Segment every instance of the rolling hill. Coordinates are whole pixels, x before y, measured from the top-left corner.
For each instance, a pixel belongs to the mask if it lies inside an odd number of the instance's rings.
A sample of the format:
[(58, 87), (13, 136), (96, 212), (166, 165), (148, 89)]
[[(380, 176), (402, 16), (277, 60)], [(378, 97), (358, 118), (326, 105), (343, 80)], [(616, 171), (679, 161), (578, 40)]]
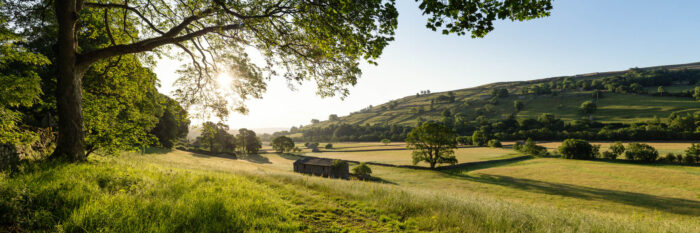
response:
[[(356, 125), (393, 124), (413, 126), (420, 120), (439, 120), (445, 110), (449, 110), (451, 114), (460, 113), (468, 119), (475, 119), (478, 115), (490, 119), (504, 118), (512, 114), (518, 119), (529, 118), (536, 118), (544, 113), (552, 113), (558, 118), (567, 121), (581, 119), (578, 108), (585, 101), (594, 101), (599, 109), (590, 117), (596, 121), (607, 123), (631, 123), (650, 120), (656, 117), (664, 118), (674, 113), (692, 113), (700, 111), (700, 104), (692, 96), (696, 79), (700, 80), (700, 62), (696, 63), (638, 68), (622, 71), (592, 73), (569, 76), (554, 77), (528, 81), (503, 82), (445, 92), (410, 95), (376, 106), (371, 106), (335, 120), (327, 120), (304, 127), (322, 127), (332, 124), (352, 124)], [(533, 89), (537, 85), (549, 87), (551, 93), (536, 93)], [(508, 91), (507, 95), (500, 97), (491, 96), (494, 89), (504, 89)], [(642, 89), (638, 90), (629, 87), (629, 83), (641, 80)], [(514, 109), (514, 101), (523, 102), (523, 107), (519, 112)], [(664, 86), (665, 93), (658, 93), (658, 86)], [(596, 88), (589, 85), (596, 83), (600, 86)], [(624, 87), (615, 89), (618, 84)], [(654, 82), (645, 82), (645, 78)], [(654, 85), (661, 81), (663, 85)]]

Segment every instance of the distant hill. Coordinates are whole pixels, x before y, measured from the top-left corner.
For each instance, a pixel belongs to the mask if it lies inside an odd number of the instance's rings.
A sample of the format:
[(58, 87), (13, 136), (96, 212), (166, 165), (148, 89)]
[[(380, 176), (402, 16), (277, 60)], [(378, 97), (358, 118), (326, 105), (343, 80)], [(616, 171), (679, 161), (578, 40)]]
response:
[[(700, 62), (695, 63), (638, 68), (622, 71), (603, 72), (557, 77), (526, 81), (502, 82), (444, 92), (424, 94), (416, 94), (393, 100), (377, 106), (371, 106), (333, 121), (326, 120), (305, 127), (319, 127), (341, 123), (358, 125), (393, 124), (414, 126), (419, 120), (439, 120), (446, 109), (452, 114), (459, 113), (470, 119), (482, 116), (492, 119), (497, 118), (504, 118), (512, 114), (517, 118), (535, 118), (544, 113), (552, 113), (565, 121), (581, 119), (578, 108), (584, 101), (591, 100), (597, 102), (598, 110), (592, 117), (596, 121), (607, 123), (630, 123), (648, 120), (658, 117), (667, 117), (673, 113), (692, 113), (700, 111), (700, 103), (691, 97), (696, 82), (700, 80)], [(505, 89), (509, 93), (502, 97), (493, 97), (493, 89)], [(523, 102), (523, 107), (519, 112), (514, 109), (514, 101)], [(538, 93), (537, 86), (547, 88), (553, 93)], [(657, 93), (658, 86), (664, 86), (665, 93)]]

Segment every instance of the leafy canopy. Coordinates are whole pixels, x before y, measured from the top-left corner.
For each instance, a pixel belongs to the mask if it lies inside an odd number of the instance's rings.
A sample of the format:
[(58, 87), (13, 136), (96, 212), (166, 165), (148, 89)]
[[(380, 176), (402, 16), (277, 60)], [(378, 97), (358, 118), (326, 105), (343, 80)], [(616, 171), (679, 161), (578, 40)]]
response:
[(285, 136), (281, 136), (274, 138), (272, 141), (272, 148), (279, 153), (286, 152), (290, 152), (294, 150), (295, 149), (295, 145), (294, 141), (290, 138)]
[(452, 129), (440, 124), (432, 122), (424, 122), (421, 126), (414, 129), (408, 134), (406, 141), (409, 149), (413, 149), (413, 163), (414, 165), (422, 161), (429, 163), (431, 168), (435, 168), (436, 164), (441, 163), (456, 164), (457, 160), (454, 154), (454, 150), (456, 147), (456, 141), (455, 139), (457, 135)]
[[(137, 53), (188, 59), (188, 63), (179, 70), (177, 98), (188, 107), (213, 110), (218, 117), (226, 116), (232, 110), (246, 112), (244, 101), (249, 98), (260, 98), (266, 89), (267, 80), (272, 77), (283, 77), (293, 84), (307, 80), (315, 82), (320, 96), (348, 95), (348, 86), (354, 85), (361, 74), (360, 65), (362, 60), (375, 65), (384, 48), (394, 39), (398, 15), (394, 0), (372, 0), (354, 1), (332, 0), (319, 1), (297, 0), (262, 0), (242, 1), (220, 0), (164, 1), (135, 0), (125, 1), (85, 0), (68, 0), (57, 5), (75, 3), (79, 23), (75, 29), (78, 34), (78, 67), (88, 67), (101, 60), (116, 60), (123, 55)], [(552, 7), (551, 0), (458, 0), (452, 1), (430, 0), (416, 0), (423, 14), (428, 16), (427, 27), (433, 30), (442, 29), (442, 33), (463, 35), (470, 31), (473, 37), (482, 37), (493, 29), (493, 21), (506, 19), (519, 21), (548, 16)], [(53, 1), (43, 0), (22, 1), (16, 0), (2, 0), (6, 3), (2, 10), (15, 14), (12, 24), (15, 29), (33, 37), (36, 26), (55, 21), (53, 12), (46, 14), (46, 9), (52, 9)], [(234, 91), (235, 96), (225, 96), (216, 80), (216, 75), (229, 72), (233, 79), (230, 87), (223, 87)], [(108, 43), (82, 44), (84, 39), (100, 39)], [(262, 61), (252, 61), (250, 53), (254, 54)]]

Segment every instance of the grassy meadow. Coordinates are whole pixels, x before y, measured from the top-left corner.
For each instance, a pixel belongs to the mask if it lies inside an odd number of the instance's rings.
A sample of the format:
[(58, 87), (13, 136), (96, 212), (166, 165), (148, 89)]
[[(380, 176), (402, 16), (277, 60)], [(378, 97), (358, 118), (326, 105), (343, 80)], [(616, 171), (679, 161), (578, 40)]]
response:
[[(115, 157), (92, 157), (88, 163), (74, 164), (41, 163), (25, 165), (22, 172), (14, 176), (2, 176), (0, 180), (0, 205), (2, 226), (10, 226), (0, 231), (127, 232), (387, 232), (443, 231), (448, 232), (698, 232), (700, 228), (700, 167), (669, 165), (644, 165), (619, 162), (566, 160), (553, 158), (540, 158), (511, 162), (505, 162), (442, 172), (377, 166), (371, 166), (374, 176), (379, 182), (328, 179), (292, 173), (292, 162), (299, 157), (293, 155), (270, 153), (242, 157), (238, 159), (197, 154), (175, 150), (164, 153), (141, 154), (129, 153)], [(385, 145), (366, 143), (337, 143), (335, 151), (361, 148), (381, 148)], [(465, 148), (463, 154), (476, 159), (483, 158), (484, 148)], [(373, 156), (397, 157), (395, 150), (376, 150)], [(410, 157), (410, 151), (404, 151), (404, 156)], [(394, 144), (385, 147), (402, 147)]]

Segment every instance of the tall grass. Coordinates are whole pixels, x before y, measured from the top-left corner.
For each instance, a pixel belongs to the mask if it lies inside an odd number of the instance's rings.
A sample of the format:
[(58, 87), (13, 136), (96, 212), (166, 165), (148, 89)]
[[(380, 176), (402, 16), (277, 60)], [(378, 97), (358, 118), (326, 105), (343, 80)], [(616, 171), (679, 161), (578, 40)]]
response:
[(14, 178), (3, 177), (0, 181), (0, 212), (4, 213), (0, 218), (0, 222), (5, 230), (30, 231), (103, 232), (218, 232), (273, 231), (293, 232), (302, 228), (301, 222), (285, 220), (292, 218), (292, 214), (280, 195), (268, 186), (254, 183), (244, 177), (204, 172), (193, 172), (146, 165), (134, 167), (121, 166), (106, 160), (82, 164), (42, 164)]

